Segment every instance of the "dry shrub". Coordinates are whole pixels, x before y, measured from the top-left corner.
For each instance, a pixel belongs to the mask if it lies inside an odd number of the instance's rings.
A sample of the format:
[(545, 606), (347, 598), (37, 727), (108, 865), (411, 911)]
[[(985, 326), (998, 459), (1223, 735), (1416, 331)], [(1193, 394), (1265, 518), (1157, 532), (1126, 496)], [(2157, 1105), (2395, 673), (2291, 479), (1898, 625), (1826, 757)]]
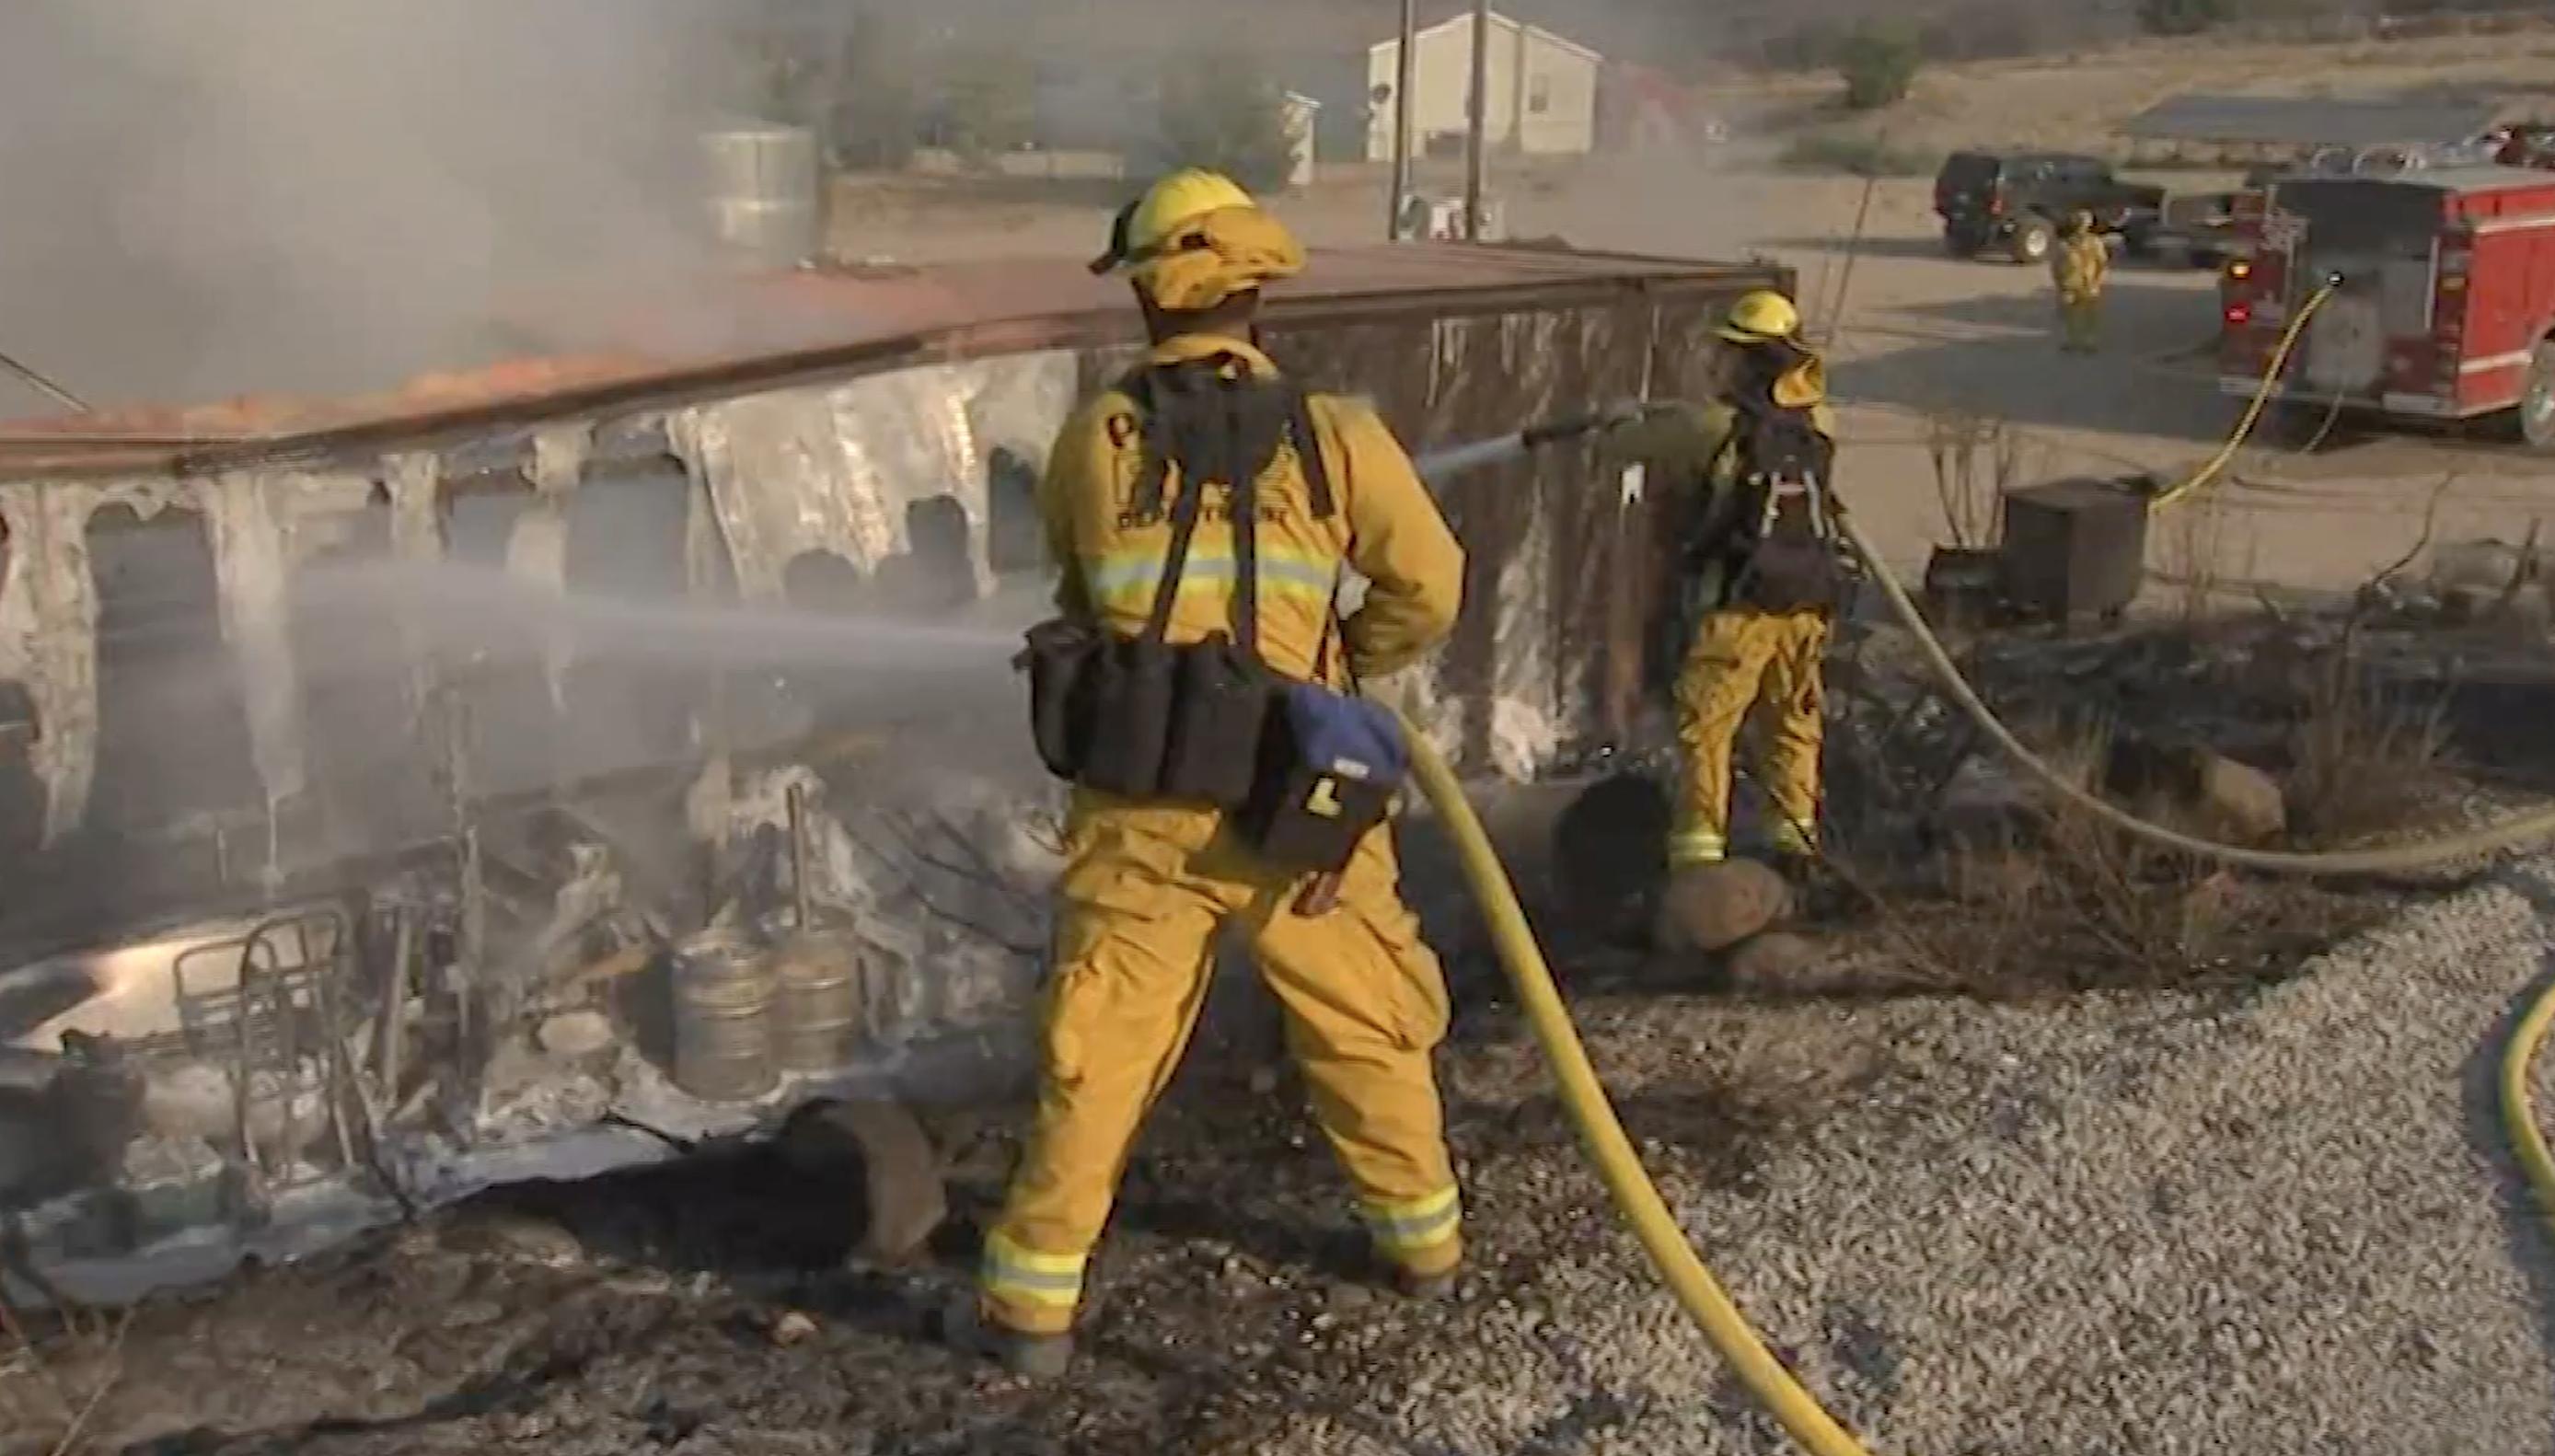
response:
[[(2044, 802), (1994, 827), (1975, 825), (1887, 875), (1868, 856), (1857, 873), (1869, 884), (1898, 887), (1875, 898), (1873, 925), (1886, 954), (1905, 968), (1909, 978), (1939, 992), (2008, 999), (2088, 990), (2241, 983), (2274, 977), (2339, 936), (2372, 921), (2373, 903), (2305, 883), (2250, 879), (2122, 833), (2076, 806)], [(2106, 760), (2110, 734), (2100, 725), (2063, 732), (2023, 730), (2073, 778)]]
[(2188, 627), (2209, 618), (2228, 580), (2234, 544), (2229, 512), (2219, 491), (2207, 488), (2167, 508), (2159, 549), (2161, 574), (2174, 585), (2179, 620)]
[(2019, 481), (2022, 469), (2022, 435), (2004, 421), (1962, 411), (1938, 413), (1928, 419), (1928, 449), (1938, 498), (1952, 546), (1966, 549), (1992, 546), (2001, 533), (2002, 500)]
[(125, 1377), (125, 1345), (138, 1305), (112, 1315), (70, 1307), (57, 1313), (54, 1339), (41, 1340), (29, 1330), (29, 1321), (0, 1297), (0, 1431), (32, 1440), (30, 1450), (61, 1456), (81, 1449), (97, 1412)]
[(2369, 679), (2348, 636), (2313, 681), (2304, 710), (2290, 733), (2291, 770), (2286, 786), (2292, 831), (2314, 843), (2344, 842), (2431, 821), (2449, 791), (2452, 775), (2446, 760), (2449, 731), (2441, 708), (2418, 709), (2391, 700)]

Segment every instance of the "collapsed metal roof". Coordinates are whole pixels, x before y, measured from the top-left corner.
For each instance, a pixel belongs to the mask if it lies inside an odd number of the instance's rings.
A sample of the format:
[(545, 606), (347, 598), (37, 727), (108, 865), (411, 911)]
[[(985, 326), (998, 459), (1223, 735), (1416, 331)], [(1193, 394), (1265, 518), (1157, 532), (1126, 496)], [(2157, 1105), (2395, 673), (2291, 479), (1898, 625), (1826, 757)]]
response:
[[(810, 1099), (987, 1088), (1018, 1074), (1043, 959), (1057, 788), (1034, 763), (1008, 660), (1048, 597), (1031, 481), (1073, 402), (1137, 357), (1125, 290), (1067, 262), (783, 277), (569, 303), (506, 322), (554, 354), (363, 398), (251, 400), (31, 422), (0, 456), (0, 691), (29, 728), (0, 761), (0, 1297), (103, 1303), (312, 1250), (490, 1185), (667, 1158), (684, 1142), (772, 1134)], [(1610, 398), (1701, 394), (1719, 372), (1709, 323), (1740, 290), (1795, 286), (1789, 270), (1510, 249), (1400, 247), (1327, 256), (1272, 307), (1264, 342), (1306, 387), (1364, 396), (1404, 440), (1472, 440)], [(1648, 628), (1666, 593), (1671, 507), (1581, 450), (1548, 451), (1438, 485), (1474, 604), (1441, 654), (1381, 684), (1462, 769), (1529, 780), (1589, 745), (1626, 743), (1663, 665)], [(757, 997), (726, 1041), (693, 994), (705, 976)], [(913, 512), (938, 502), (969, 521), (961, 541), (925, 542)]]
[[(286, 460), (321, 459), (383, 439), (484, 427), (576, 412), (678, 405), (701, 397), (850, 372), (1134, 340), (1140, 322), (1119, 280), (1093, 277), (1071, 260), (1023, 260), (908, 268), (818, 269), (671, 289), (651, 300), (576, 301), (555, 307), (556, 318), (508, 319), (528, 333), (604, 344), (415, 379), (393, 393), (341, 398), (264, 396), (0, 423), (0, 479), (71, 474), (196, 471)], [(1271, 289), (1271, 323), (1307, 323), (1411, 313), (1478, 315), (1634, 294), (1710, 288), (1753, 270), (1743, 266), (1626, 255), (1461, 245), (1399, 244), (1318, 252), (1305, 276)]]
[(2487, 101), (2406, 101), (2188, 94), (2167, 100), (2129, 120), (2119, 130), (2131, 138), (2266, 145), (2368, 147), (2391, 145), (2448, 145), (2472, 140), (2495, 125), (2501, 110), (2499, 103)]

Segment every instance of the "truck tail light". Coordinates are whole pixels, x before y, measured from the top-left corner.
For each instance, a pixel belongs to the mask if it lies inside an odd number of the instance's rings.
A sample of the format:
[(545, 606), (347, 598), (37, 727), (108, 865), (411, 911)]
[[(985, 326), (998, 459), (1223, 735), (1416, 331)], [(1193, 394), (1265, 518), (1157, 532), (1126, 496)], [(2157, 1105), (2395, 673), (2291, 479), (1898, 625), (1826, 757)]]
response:
[(2253, 272), (2253, 266), (2250, 260), (2240, 258), (2230, 261), (2226, 267), (2226, 276), (2230, 281), (2242, 282), (2251, 278)]
[(2239, 300), (2230, 303), (2225, 306), (2224, 317), (2227, 325), (2241, 327), (2251, 323), (2253, 313), (2253, 306), (2250, 301)]

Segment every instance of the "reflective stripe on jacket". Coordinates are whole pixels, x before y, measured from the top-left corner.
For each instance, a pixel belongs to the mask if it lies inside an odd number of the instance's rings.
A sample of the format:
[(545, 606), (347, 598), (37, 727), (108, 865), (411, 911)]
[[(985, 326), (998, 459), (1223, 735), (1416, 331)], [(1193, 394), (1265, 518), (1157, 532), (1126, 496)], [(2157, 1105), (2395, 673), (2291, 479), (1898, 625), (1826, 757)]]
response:
[[(1344, 625), (1349, 667), (1362, 676), (1382, 675), (1415, 662), (1449, 634), (1461, 599), (1464, 553), (1399, 444), (1369, 406), (1317, 393), (1307, 403), (1337, 501), (1330, 519), (1314, 517), (1305, 472), (1285, 445), (1255, 486), (1260, 654), (1272, 668), (1310, 678), (1343, 561), (1371, 583), (1363, 605)], [(1058, 608), (1132, 637), (1144, 629), (1172, 534), (1167, 519), (1147, 519), (1134, 507), (1144, 453), (1136, 407), (1114, 388), (1072, 415), (1056, 439), (1037, 495), (1052, 559), (1060, 564)], [(1221, 495), (1210, 495), (1183, 571), (1166, 637), (1177, 644), (1229, 629), (1237, 577), (1234, 535)], [(1166, 365), (1230, 354), (1256, 376), (1277, 373), (1275, 363), (1246, 341), (1193, 334), (1172, 339), (1153, 349), (1150, 362)], [(1179, 471), (1170, 467), (1166, 499), (1177, 494)]]

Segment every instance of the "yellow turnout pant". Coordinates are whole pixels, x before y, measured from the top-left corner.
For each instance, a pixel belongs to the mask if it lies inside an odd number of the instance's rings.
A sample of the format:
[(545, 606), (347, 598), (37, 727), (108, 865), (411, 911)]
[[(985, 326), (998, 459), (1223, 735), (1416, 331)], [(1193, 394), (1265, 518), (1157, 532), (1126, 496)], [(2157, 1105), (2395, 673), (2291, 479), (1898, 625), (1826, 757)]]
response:
[(2099, 295), (2069, 297), (2061, 295), (2059, 302), (2064, 347), (2067, 351), (2091, 353), (2098, 350), (2102, 306)]
[(1400, 897), (1390, 827), (1371, 833), (1345, 873), (1336, 909), (1312, 918), (1291, 911), (1296, 883), (1262, 866), (1221, 832), (1221, 815), (1192, 808), (1137, 804), (1080, 794), (1068, 830), (1044, 1027), (1044, 1063), (1035, 1124), (1000, 1221), (988, 1237), (981, 1277), (985, 1316), (1016, 1331), (1045, 1334), (1069, 1329), (1081, 1293), (1085, 1262), (1103, 1231), (1138, 1126), (1176, 1068), (1206, 996), (1218, 927), (1232, 919), (1244, 927), (1284, 1018), (1289, 1048), (1309, 1081), (1315, 1117), (1359, 1193), (1366, 1225), (1382, 1254), (1421, 1276), (1448, 1272), (1460, 1261), (1460, 1206), (1429, 1058), (1449, 1016), (1442, 971)]
[(1684, 776), (1671, 834), (1669, 859), (1672, 867), (1720, 862), (1728, 853), (1733, 756), (1738, 735), (1753, 716), (1763, 735), (1762, 781), (1778, 819), (1771, 833), (1778, 846), (1806, 851), (1817, 824), (1824, 718), (1823, 658), (1830, 631), (1829, 613), (1818, 608), (1780, 613), (1736, 606), (1705, 615), (1675, 682), (1674, 694)]

